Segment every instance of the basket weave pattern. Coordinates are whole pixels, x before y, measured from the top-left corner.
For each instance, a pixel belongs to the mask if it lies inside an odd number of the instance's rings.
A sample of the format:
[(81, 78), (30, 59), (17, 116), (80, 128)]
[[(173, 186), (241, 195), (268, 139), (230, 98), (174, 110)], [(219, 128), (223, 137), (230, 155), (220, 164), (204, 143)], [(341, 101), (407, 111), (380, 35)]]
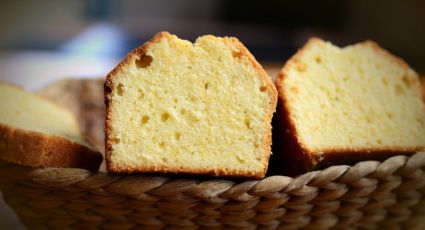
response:
[(425, 213), (425, 153), (418, 153), (410, 157), (402, 156), (392, 157), (383, 162), (371, 161), (364, 161), (352, 166), (333, 166), (323, 170), (306, 173), (295, 178), (283, 176), (272, 176), (259, 180), (236, 182), (228, 180), (207, 179), (203, 180), (141, 175), (123, 176), (99, 172), (95, 173), (80, 169), (39, 168), (35, 169), (2, 162), (0, 166), (0, 185), (6, 201), (15, 211), (27, 227), (36, 229), (40, 228), (63, 229), (69, 228), (88, 229), (98, 228), (109, 229), (196, 229), (200, 228), (271, 229), (319, 229), (360, 227), (369, 229), (378, 228), (392, 229), (411, 228), (416, 223), (410, 220), (421, 219), (420, 214)]

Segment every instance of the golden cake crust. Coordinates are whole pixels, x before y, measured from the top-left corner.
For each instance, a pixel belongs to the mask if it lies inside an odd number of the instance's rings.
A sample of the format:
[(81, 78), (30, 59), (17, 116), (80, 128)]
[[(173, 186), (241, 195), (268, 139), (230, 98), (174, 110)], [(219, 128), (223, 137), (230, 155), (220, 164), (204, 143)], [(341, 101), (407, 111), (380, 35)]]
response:
[(0, 124), (0, 158), (6, 161), (16, 163), (22, 165), (34, 167), (50, 167), (73, 168), (82, 168), (94, 171), (97, 171), (102, 160), (101, 154), (87, 147), (59, 136), (47, 135), (42, 133), (20, 129)]
[[(113, 122), (110, 116), (111, 108), (110, 98), (112, 90), (114, 87), (113, 79), (117, 72), (142, 55), (146, 54), (148, 47), (153, 44), (158, 42), (163, 38), (169, 37), (172, 35), (167, 32), (160, 32), (142, 45), (131, 52), (107, 75), (104, 87), (105, 91), (106, 118), (105, 123), (105, 157), (108, 171), (120, 173), (133, 173), (137, 172), (144, 173), (174, 173), (195, 174), (199, 174), (217, 176), (240, 177), (255, 178), (261, 178), (265, 176), (267, 169), (271, 148), (271, 132), (264, 133), (266, 140), (264, 152), (264, 157), (268, 160), (265, 160), (261, 170), (258, 172), (242, 172), (220, 168), (212, 169), (210, 170), (198, 168), (184, 167), (169, 169), (160, 166), (147, 168), (127, 167), (118, 167), (114, 165), (110, 158), (112, 149), (111, 134), (111, 122)], [(243, 44), (236, 38), (230, 37), (229, 41), (235, 45), (239, 50), (238, 55), (247, 57), (251, 64), (256, 70), (261, 78), (261, 81), (267, 86), (266, 90), (270, 98), (269, 109), (264, 121), (264, 127), (270, 127), (265, 130), (271, 130), (270, 118), (271, 119), (275, 110), (277, 102), (277, 91), (271, 79), (265, 71)]]
[[(323, 40), (317, 38), (311, 38), (300, 50), (285, 63), (278, 76), (275, 82), (278, 92), (278, 104), (275, 117), (272, 124), (277, 127), (274, 137), (274, 141), (277, 145), (275, 150), (276, 152), (274, 160), (278, 162), (284, 173), (288, 175), (296, 175), (311, 170), (323, 168), (331, 165), (346, 164), (352, 164), (364, 160), (382, 160), (395, 154), (401, 154), (410, 155), (422, 150), (422, 148), (411, 148), (397, 147), (389, 148), (385, 147), (379, 148), (351, 148), (348, 146), (344, 149), (331, 148), (313, 152), (306, 147), (301, 141), (297, 133), (294, 122), (291, 118), (290, 111), (287, 99), (283, 89), (283, 79), (287, 76), (290, 69), (295, 68), (299, 65), (299, 59), (304, 52), (311, 46)], [(410, 69), (409, 65), (401, 59), (391, 54), (387, 51), (383, 49), (376, 43), (372, 41), (366, 41), (357, 45), (366, 46), (370, 47), (378, 53), (397, 65), (409, 71), (410, 74), (405, 76), (412, 86), (418, 91), (418, 95), (420, 95), (421, 87), (416, 73)]]

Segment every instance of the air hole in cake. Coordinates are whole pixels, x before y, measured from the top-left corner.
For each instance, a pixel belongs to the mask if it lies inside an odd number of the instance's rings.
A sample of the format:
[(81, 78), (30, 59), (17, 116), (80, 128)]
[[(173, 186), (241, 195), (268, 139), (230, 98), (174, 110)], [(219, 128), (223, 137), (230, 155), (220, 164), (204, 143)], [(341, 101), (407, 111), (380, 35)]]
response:
[(168, 162), (168, 159), (164, 157), (163, 158), (162, 156), (161, 161), (165, 163)]
[(117, 94), (120, 96), (124, 95), (123, 94), (124, 88), (123, 84), (119, 83), (117, 87)]
[(260, 89), (261, 92), (265, 92), (266, 91), (268, 87), (266, 86), (261, 86)]
[(386, 78), (384, 78), (383, 77), (382, 82), (385, 86), (388, 86), (388, 82)]
[(416, 118), (416, 121), (423, 127), (425, 127), (425, 120), (421, 118)]
[(388, 113), (386, 114), (389, 119), (393, 119), (394, 118), (394, 114), (392, 113)]
[(336, 87), (335, 90), (335, 91), (337, 94), (341, 94), (342, 90), (340, 87)]
[(149, 116), (145, 115), (146, 116), (143, 116), (141, 120), (141, 124), (144, 125), (147, 123), (148, 123), (149, 119), (150, 119)]
[(207, 91), (209, 87), (209, 83), (208, 82), (204, 84), (205, 91), (206, 89)]
[(177, 103), (178, 103), (178, 99), (176, 98), (174, 98), (174, 102)]
[(296, 66), (296, 68), (299, 72), (303, 72), (307, 70), (307, 64), (302, 62), (298, 62)]
[(371, 117), (367, 116), (366, 115), (365, 119), (367, 123), (372, 123), (372, 121)]
[(377, 142), (378, 144), (382, 144), (383, 143), (382, 140), (378, 139)]
[(410, 87), (413, 83), (413, 82), (409, 76), (408, 75), (404, 75), (402, 78), (402, 80), (406, 87)]
[(299, 88), (295, 86), (293, 86), (289, 89), (294, 93), (297, 94), (299, 92)]
[(163, 148), (165, 147), (165, 143), (164, 142), (160, 142), (159, 145), (162, 149)]
[(190, 113), (189, 116), (188, 115), (190, 121), (193, 122), (199, 122), (200, 120), (200, 119), (196, 114), (192, 113)]
[(111, 141), (112, 143), (117, 144), (115, 143), (120, 143), (121, 140), (118, 138), (112, 138)]
[(140, 89), (138, 90), (139, 94), (139, 99), (144, 99), (145, 95), (143, 91), (143, 90)]
[(181, 109), (180, 112), (180, 114), (185, 115), (186, 114), (186, 110), (185, 109)]
[(170, 116), (170, 114), (166, 112), (161, 115), (161, 120), (164, 122), (168, 120), (169, 120)]
[(151, 56), (145, 54), (141, 56), (140, 57), (140, 58), (135, 60), (135, 63), (138, 68), (147, 68), (152, 63), (153, 59)]
[(247, 116), (244, 121), (245, 124), (248, 129), (252, 129), (251, 121)]
[(239, 156), (236, 156), (237, 161), (242, 164), (246, 163), (245, 162), (245, 160)]
[(395, 91), (397, 95), (404, 95), (405, 93), (405, 91), (402, 85), (398, 84), (396, 84), (395, 87)]
[(180, 140), (182, 135), (181, 133), (177, 132), (175, 134), (175, 138), (176, 140)]
[(232, 56), (236, 58), (241, 58), (243, 54), (241, 51), (237, 50), (233, 51), (232, 52)]
[(316, 63), (320, 63), (318, 64), (322, 63), (322, 58), (320, 56), (316, 56), (315, 59)]
[(364, 70), (360, 67), (357, 67), (357, 69), (361, 78), (365, 78), (364, 74)]

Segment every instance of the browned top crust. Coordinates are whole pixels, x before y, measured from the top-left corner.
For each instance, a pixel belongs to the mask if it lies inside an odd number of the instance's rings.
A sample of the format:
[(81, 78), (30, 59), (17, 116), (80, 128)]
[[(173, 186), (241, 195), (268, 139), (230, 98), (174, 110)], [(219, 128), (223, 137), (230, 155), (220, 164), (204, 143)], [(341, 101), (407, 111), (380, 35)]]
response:
[[(266, 90), (270, 97), (269, 109), (267, 115), (264, 120), (264, 126), (268, 127), (269, 132), (264, 134), (267, 138), (266, 143), (267, 148), (264, 149), (264, 156), (267, 160), (263, 167), (263, 171), (255, 174), (249, 173), (241, 174), (240, 172), (218, 169), (209, 171), (201, 169), (197, 170), (188, 168), (182, 168), (176, 171), (170, 172), (172, 173), (199, 174), (217, 176), (239, 177), (260, 178), (264, 177), (267, 170), (268, 162), (271, 150), (271, 126), (270, 121), (276, 108), (277, 100), (277, 90), (271, 79), (266, 72), (242, 43), (236, 38), (230, 36), (230, 42), (237, 46), (240, 52), (239, 55), (246, 56), (249, 61), (258, 72), (262, 82), (264, 82), (267, 88)], [(114, 86), (113, 80), (115, 75), (124, 68), (128, 64), (146, 53), (148, 47), (153, 44), (159, 42), (161, 39), (172, 36), (169, 32), (160, 32), (143, 44), (131, 52), (108, 74), (104, 85), (105, 95), (106, 114), (105, 127), (105, 155), (108, 171), (112, 172), (123, 173), (146, 172), (163, 172), (161, 173), (168, 172), (162, 168), (143, 169), (135, 168), (117, 168), (112, 166), (110, 156), (112, 151), (111, 132), (111, 122), (113, 122), (110, 116), (111, 112), (111, 93)]]

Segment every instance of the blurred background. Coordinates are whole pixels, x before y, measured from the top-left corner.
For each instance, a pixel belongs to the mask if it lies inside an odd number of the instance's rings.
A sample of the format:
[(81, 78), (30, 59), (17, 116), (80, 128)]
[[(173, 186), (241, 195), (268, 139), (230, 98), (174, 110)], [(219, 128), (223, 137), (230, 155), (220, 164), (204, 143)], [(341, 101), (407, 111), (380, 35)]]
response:
[(16, 83), (32, 90), (37, 89), (52, 81), (65, 76), (80, 77), (105, 76), (125, 54), (151, 37), (157, 32), (165, 30), (176, 34), (182, 38), (193, 40), (200, 35), (209, 34), (224, 36), (236, 36), (245, 44), (258, 60), (268, 68), (279, 68), (310, 36), (318, 36), (342, 46), (369, 39), (374, 40), (393, 53), (403, 58), (418, 72), (425, 73), (425, 0), (377, 0), (373, 1), (359, 0), (319, 0), (313, 1), (301, 0), (295, 1), (283, 0), (277, 1), (205, 0), (201, 1), (187, 0), (172, 1), (166, 0), (145, 1), (129, 0), (116, 1), (108, 0), (67, 0), (8, 1), (2, 0), (0, 10), (0, 26), (2, 30), (0, 38), (0, 80)]
[[(369, 39), (374, 40), (391, 52), (403, 58), (419, 73), (425, 73), (425, 0), (377, 0), (373, 1), (359, 0), (317, 0), (313, 1), (299, 0), (262, 1), (258, 0), (247, 1), (237, 0), (228, 1), (220, 0), (181, 0), (177, 1), (165, 0), (146, 1), (130, 0), (115, 1), (109, 0), (51, 0), (22, 1), (2, 0), (0, 4), (0, 80), (17, 84), (31, 90), (38, 90), (51, 82), (66, 77), (103, 77), (112, 69), (127, 52), (140, 45), (159, 31), (168, 31), (182, 38), (192, 40), (203, 34), (238, 37), (264, 66), (274, 75), (287, 59), (311, 36), (317, 36), (342, 46)], [(14, 215), (0, 199), (0, 223), (7, 229), (22, 228)]]

